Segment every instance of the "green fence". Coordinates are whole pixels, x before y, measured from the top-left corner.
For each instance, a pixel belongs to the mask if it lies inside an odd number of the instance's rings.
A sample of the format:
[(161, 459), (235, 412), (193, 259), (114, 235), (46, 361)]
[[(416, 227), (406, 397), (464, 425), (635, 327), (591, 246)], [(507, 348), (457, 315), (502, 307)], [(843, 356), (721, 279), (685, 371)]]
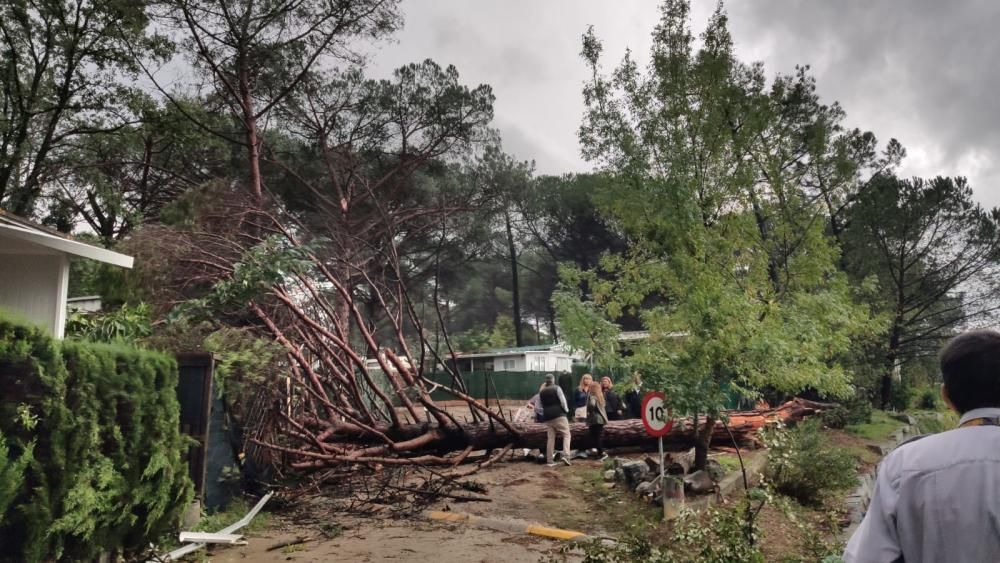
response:
[[(516, 372), (506, 371), (476, 371), (472, 372), (463, 372), (461, 375), (470, 396), (483, 401), (488, 397), (491, 401), (498, 398), (504, 400), (528, 400), (538, 392), (548, 373), (553, 373), (558, 380), (560, 373), (535, 371)], [(443, 385), (452, 385), (452, 376), (444, 372), (427, 373), (428, 379)], [(437, 389), (432, 394), (432, 400), (447, 400), (455, 398), (450, 393)]]

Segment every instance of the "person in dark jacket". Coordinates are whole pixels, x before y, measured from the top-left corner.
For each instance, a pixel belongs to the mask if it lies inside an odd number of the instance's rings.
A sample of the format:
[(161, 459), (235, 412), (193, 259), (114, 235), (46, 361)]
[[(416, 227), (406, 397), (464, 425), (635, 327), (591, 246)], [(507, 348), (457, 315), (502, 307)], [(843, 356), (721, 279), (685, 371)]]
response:
[(607, 414), (608, 420), (619, 420), (623, 419), (623, 410), (624, 406), (621, 398), (613, 391), (613, 383), (610, 377), (606, 376), (601, 378), (601, 386), (605, 400), (605, 409)]
[(639, 372), (635, 372), (632, 381), (629, 385), (623, 397), (626, 417), (630, 419), (636, 419), (641, 418), (642, 388), (641, 376)]
[(571, 436), (568, 418), (570, 412), (564, 395), (561, 388), (557, 386), (553, 375), (547, 374), (545, 380), (545, 384), (538, 395), (541, 408), (543, 421), (547, 428), (546, 461), (548, 466), (554, 466), (554, 452), (556, 433), (562, 437), (562, 460), (566, 465), (570, 465), (570, 446)]
[(586, 410), (589, 393), (590, 384), (594, 381), (591, 374), (587, 373), (582, 375), (574, 394), (574, 409), (575, 407), (574, 417), (577, 422), (581, 422), (585, 421), (586, 415)]
[(595, 381), (592, 381), (588, 390), (587, 415), (587, 422), (592, 443), (596, 449), (599, 460), (603, 460), (608, 457), (603, 448), (603, 430), (608, 421), (608, 416), (606, 412), (606, 400), (603, 393), (601, 384)]

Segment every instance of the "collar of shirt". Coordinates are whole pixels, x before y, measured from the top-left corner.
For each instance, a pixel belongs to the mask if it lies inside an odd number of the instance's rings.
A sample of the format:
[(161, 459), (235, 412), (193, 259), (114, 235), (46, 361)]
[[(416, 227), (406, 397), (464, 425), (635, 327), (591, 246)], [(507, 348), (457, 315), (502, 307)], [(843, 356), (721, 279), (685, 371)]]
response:
[(981, 418), (1000, 418), (1000, 408), (979, 408), (968, 411), (961, 416), (959, 424), (964, 424), (970, 420)]

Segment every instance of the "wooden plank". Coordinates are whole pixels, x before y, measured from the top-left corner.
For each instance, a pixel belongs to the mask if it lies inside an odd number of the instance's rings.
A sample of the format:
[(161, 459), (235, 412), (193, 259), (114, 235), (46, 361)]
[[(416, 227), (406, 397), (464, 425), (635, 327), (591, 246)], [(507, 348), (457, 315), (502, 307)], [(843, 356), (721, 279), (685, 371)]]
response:
[(179, 542), (186, 543), (199, 542), (217, 544), (227, 544), (231, 545), (238, 544), (245, 544), (246, 542), (242, 540), (243, 536), (238, 534), (208, 533), (210, 532), (181, 532), (179, 535)]

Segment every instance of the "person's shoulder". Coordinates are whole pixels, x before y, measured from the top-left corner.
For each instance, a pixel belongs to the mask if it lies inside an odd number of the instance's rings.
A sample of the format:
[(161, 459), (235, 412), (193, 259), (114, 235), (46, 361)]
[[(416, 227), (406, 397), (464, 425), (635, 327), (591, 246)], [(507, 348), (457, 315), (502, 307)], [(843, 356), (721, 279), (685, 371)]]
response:
[(883, 460), (879, 467), (879, 471), (886, 470), (898, 475), (907, 472), (921, 472), (932, 471), (952, 466), (959, 462), (965, 463), (987, 461), (994, 462), (1000, 459), (1000, 432), (983, 433), (979, 436), (975, 436), (966, 429), (959, 428), (938, 433), (915, 436), (900, 443)]

